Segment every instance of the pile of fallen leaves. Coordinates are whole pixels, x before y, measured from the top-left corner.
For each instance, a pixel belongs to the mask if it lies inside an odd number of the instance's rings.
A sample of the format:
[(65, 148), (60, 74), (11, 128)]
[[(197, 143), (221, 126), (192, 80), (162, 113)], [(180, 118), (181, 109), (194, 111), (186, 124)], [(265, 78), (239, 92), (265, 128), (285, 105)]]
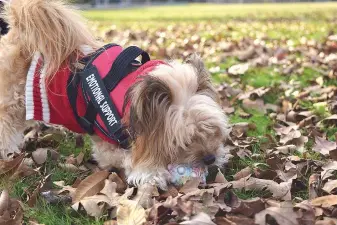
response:
[[(48, 158), (56, 159), (60, 156), (53, 149), (37, 148), (34, 152), (19, 155), (8, 161), (0, 161), (1, 175), (6, 176), (9, 180), (24, 176), (30, 176), (35, 173), (42, 174), (44, 178), (40, 180), (23, 201), (33, 208), (37, 198), (42, 198), (50, 204), (57, 204), (61, 202), (81, 213), (98, 218), (104, 215), (107, 219), (106, 224), (219, 224), (227, 225), (272, 224), (288, 225), (303, 224), (309, 225), (320, 224), (336, 224), (337, 202), (337, 184), (336, 180), (337, 162), (330, 159), (336, 157), (336, 142), (331, 142), (322, 137), (316, 136), (315, 151), (319, 151), (326, 159), (320, 161), (298, 157), (291, 154), (308, 139), (301, 134), (299, 123), (311, 116), (302, 113), (297, 123), (289, 122), (279, 114), (275, 130), (281, 141), (277, 142), (270, 136), (269, 141), (262, 147), (266, 165), (262, 166), (257, 163), (252, 167), (245, 168), (233, 175), (233, 180), (228, 181), (219, 168), (214, 168), (206, 185), (201, 185), (199, 179), (192, 179), (181, 187), (170, 186), (167, 191), (160, 190), (150, 184), (139, 187), (129, 187), (122, 172), (117, 173), (101, 170), (89, 163), (84, 161), (82, 154), (69, 156), (64, 163), (57, 165), (73, 171), (83, 171), (86, 175), (77, 178), (72, 185), (65, 185), (64, 181), (51, 181), (51, 174), (42, 169)], [(253, 124), (239, 123), (233, 126), (230, 138), (226, 144), (235, 158), (262, 157), (258, 155), (252, 155), (252, 144), (258, 142), (257, 138), (247, 137), (247, 131), (256, 128)], [(20, 224), (23, 217), (23, 209), (21, 204), (18, 200), (10, 199), (7, 191), (3, 190), (0, 199), (0, 223), (5, 224)], [(249, 199), (241, 199), (234, 193), (238, 190), (244, 190), (265, 191), (266, 195)], [(307, 187), (309, 194), (309, 199), (295, 198), (291, 195), (298, 190)], [(46, 136), (37, 137), (39, 145), (46, 140)], [(302, 177), (309, 177), (308, 183), (303, 183)], [(26, 138), (31, 137), (31, 133), (27, 133)], [(256, 91), (251, 93), (263, 93), (263, 91)], [(305, 125), (309, 129), (313, 125)], [(328, 118), (321, 122), (332, 120)]]
[[(217, 86), (223, 108), (229, 117), (234, 116), (246, 122), (233, 123), (229, 139), (224, 144), (233, 157), (225, 168), (210, 167), (206, 185), (202, 185), (198, 179), (192, 179), (180, 187), (171, 186), (165, 191), (149, 184), (136, 188), (127, 185), (123, 171), (111, 172), (100, 170), (94, 162), (81, 153), (65, 157), (56, 150), (59, 143), (73, 134), (58, 127), (48, 127), (38, 126), (31, 129), (25, 135), (25, 152), (8, 161), (0, 160), (0, 175), (9, 187), (1, 192), (0, 201), (0, 224), (22, 224), (23, 220), (36, 225), (35, 218), (24, 218), (26, 207), (34, 207), (40, 199), (52, 205), (63, 204), (84, 215), (106, 219), (105, 224), (177, 224), (264, 225), (337, 225), (337, 137), (333, 139), (327, 129), (334, 131), (337, 123), (337, 37), (331, 33), (321, 42), (302, 38), (296, 46), (292, 40), (273, 40), (267, 37), (234, 39), (229, 35), (234, 25), (226, 24), (220, 29), (209, 23), (197, 23), (187, 27), (175, 25), (160, 29), (130, 30), (121, 31), (113, 27), (103, 32), (102, 39), (118, 43), (123, 46), (134, 44), (141, 46), (156, 58), (184, 58), (193, 52), (200, 52), (207, 62), (222, 63), (234, 58), (236, 62), (224, 69), (217, 65), (209, 69), (212, 74), (221, 75), (227, 82)], [(270, 68), (284, 78), (267, 87), (255, 87), (244, 81), (244, 77), (251, 69)], [(39, 180), (23, 190), (25, 194), (18, 200), (9, 197), (10, 182), (19, 182), (22, 177), (39, 176)], [(78, 174), (77, 178), (70, 183), (63, 180), (55, 180), (49, 164), (52, 160), (54, 166)], [(261, 115), (270, 121), (262, 135), (250, 135), (262, 125), (250, 121), (256, 114)], [(307, 80), (304, 70), (309, 69), (320, 75)], [(83, 146), (83, 137), (75, 135), (77, 147)], [(266, 100), (271, 94), (277, 97), (273, 102)], [(305, 79), (305, 85), (290, 76)], [(253, 193), (253, 197), (242, 196), (242, 193)], [(207, 33), (209, 37), (198, 35), (203, 32)]]

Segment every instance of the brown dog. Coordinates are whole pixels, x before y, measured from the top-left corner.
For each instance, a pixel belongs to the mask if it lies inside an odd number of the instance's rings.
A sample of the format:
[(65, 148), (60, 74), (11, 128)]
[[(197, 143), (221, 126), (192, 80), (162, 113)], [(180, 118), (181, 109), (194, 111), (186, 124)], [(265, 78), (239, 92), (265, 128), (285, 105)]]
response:
[[(128, 103), (129, 107), (121, 116), (123, 120), (123, 124), (132, 134), (132, 148), (125, 150), (117, 144), (112, 144), (92, 134), (93, 146), (93, 154), (101, 167), (107, 167), (111, 166), (125, 168), (129, 183), (140, 185), (147, 182), (154, 182), (162, 188), (166, 187), (169, 176), (167, 165), (171, 163), (203, 163), (206, 156), (215, 156), (204, 163), (221, 165), (227, 162), (228, 153), (222, 144), (228, 133), (227, 119), (217, 101), (217, 95), (210, 81), (210, 76), (199, 57), (193, 55), (187, 63), (171, 62), (161, 63), (156, 66), (142, 78), (138, 79), (128, 90), (124, 101)], [(28, 70), (34, 62), (34, 56), (38, 51), (43, 57), (44, 63), (43, 72), (45, 81), (43, 85), (48, 89), (48, 84), (59, 76), (57, 72), (60, 68), (71, 67), (81, 58), (81, 46), (89, 46), (93, 55), (102, 45), (91, 34), (80, 16), (60, 1), (36, 0), (13, 0), (10, 5), (5, 6), (5, 17), (10, 27), (9, 33), (1, 38), (0, 51), (0, 144), (1, 157), (5, 158), (11, 153), (20, 151), (20, 145), (23, 139), (23, 130), (30, 121), (26, 121), (27, 85), (27, 79)]]

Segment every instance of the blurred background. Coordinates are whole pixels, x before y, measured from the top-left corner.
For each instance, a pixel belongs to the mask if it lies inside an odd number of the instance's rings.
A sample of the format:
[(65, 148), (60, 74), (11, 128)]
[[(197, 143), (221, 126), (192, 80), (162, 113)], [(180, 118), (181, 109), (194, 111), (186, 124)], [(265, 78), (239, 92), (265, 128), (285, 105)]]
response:
[[(228, 3), (253, 3), (258, 2), (262, 3), (275, 2), (307, 2), (309, 1), (298, 0), (300, 1), (292, 0), (238, 0), (188, 0), (77, 0), (74, 2), (82, 4), (89, 4), (93, 6), (97, 6), (98, 7), (111, 4), (122, 3), (137, 4), (147, 3), (151, 4), (155, 3), (159, 4), (168, 3), (174, 3), (199, 2), (207, 2)], [(310, 2), (321, 2), (325, 0), (323, 0), (313, 0)], [(336, 0), (331, 0), (334, 1)]]
[[(283, 57), (287, 56), (292, 60), (304, 57), (318, 58), (320, 52), (316, 47), (321, 44), (326, 44), (327, 38), (336, 34), (337, 2), (318, 2), (250, 3), (256, 1), (248, 0), (242, 0), (243, 4), (232, 4), (227, 1), (211, 0), (222, 3), (189, 3), (178, 0), (161, 1), (141, 0), (92, 0), (77, 0), (75, 5), (83, 10), (84, 16), (89, 19), (92, 28), (98, 37), (107, 42), (116, 42), (124, 46), (134, 44), (142, 47), (150, 52), (154, 58), (173, 58), (183, 59), (191, 53), (196, 52), (201, 54), (210, 68), (217, 66), (219, 72), (239, 62), (253, 61), (261, 66), (274, 66), (271, 58), (277, 54)], [(329, 51), (335, 51), (334, 44), (329, 42)], [(307, 48), (307, 52), (303, 55), (303, 47)], [(222, 78), (226, 78), (224, 73)]]

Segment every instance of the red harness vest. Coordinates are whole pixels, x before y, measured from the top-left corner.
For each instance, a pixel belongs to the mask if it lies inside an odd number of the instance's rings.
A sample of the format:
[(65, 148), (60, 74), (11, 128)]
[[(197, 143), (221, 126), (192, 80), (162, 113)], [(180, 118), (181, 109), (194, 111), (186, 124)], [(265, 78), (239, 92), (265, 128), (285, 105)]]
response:
[[(27, 75), (26, 92), (26, 120), (32, 119), (49, 123), (61, 125), (76, 133), (84, 133), (89, 132), (79, 122), (75, 111), (77, 111), (78, 116), (82, 118), (86, 113), (88, 106), (88, 98), (83, 88), (83, 80), (79, 85), (72, 89), (71, 85), (74, 80), (81, 76), (79, 73), (73, 74), (70, 70), (69, 66), (65, 66), (59, 69), (56, 74), (49, 79), (45, 79), (45, 68), (42, 56), (37, 52), (33, 58), (30, 68)], [(136, 70), (132, 71), (120, 79), (109, 94), (109, 98), (113, 104), (117, 113), (116, 117), (123, 118), (123, 108), (125, 95), (127, 91), (135, 82), (138, 77), (146, 75), (158, 65), (164, 62), (154, 60), (145, 62), (138, 66)], [(111, 74), (112, 69), (117, 66), (114, 63), (118, 58), (119, 62), (125, 62), (125, 58), (120, 59), (127, 54), (122, 55), (123, 49), (119, 46), (115, 45), (111, 45), (83, 58), (90, 61), (90, 65), (96, 68), (101, 80), (109, 75), (113, 80), (116, 74)], [(116, 138), (111, 135), (106, 125), (102, 119), (103, 114), (94, 113), (95, 123), (92, 128), (94, 133), (106, 141), (116, 144)], [(87, 75), (88, 86), (93, 87), (94, 96), (89, 97), (89, 101), (97, 96), (97, 89), (92, 81), (93, 75)], [(69, 98), (69, 91), (74, 90), (77, 96), (75, 110)], [(101, 103), (104, 113), (106, 107), (98, 97), (98, 103)], [(110, 121), (111, 116), (106, 118)], [(85, 68), (82, 72), (87, 70)]]

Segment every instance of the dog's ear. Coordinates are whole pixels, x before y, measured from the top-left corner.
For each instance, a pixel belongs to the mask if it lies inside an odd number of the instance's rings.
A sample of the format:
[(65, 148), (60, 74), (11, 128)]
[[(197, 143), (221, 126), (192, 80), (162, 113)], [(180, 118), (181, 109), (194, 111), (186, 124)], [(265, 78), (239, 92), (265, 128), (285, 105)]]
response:
[(194, 53), (189, 56), (189, 58), (185, 62), (191, 65), (195, 68), (198, 78), (198, 92), (202, 92), (202, 93), (206, 94), (214, 99), (217, 99), (217, 96), (216, 91), (212, 85), (211, 76), (209, 72), (205, 66), (202, 59), (198, 54)]
[(160, 132), (161, 129), (164, 129), (164, 124), (165, 116), (172, 101), (172, 97), (171, 92), (168, 86), (161, 80), (152, 76), (145, 76), (135, 83), (128, 91), (126, 95), (126, 103), (130, 105), (129, 116), (129, 128), (132, 133), (136, 135), (150, 135), (153, 133)]
[(164, 163), (166, 158), (168, 157), (165, 151), (165, 126), (166, 116), (170, 106), (172, 103), (172, 95), (168, 86), (161, 80), (149, 75), (142, 78), (131, 87), (127, 92), (125, 102), (130, 108), (127, 117), (127, 125), (130, 133), (134, 141), (134, 148), (132, 151), (132, 159), (134, 164), (144, 163), (148, 163), (147, 166), (154, 164)]

